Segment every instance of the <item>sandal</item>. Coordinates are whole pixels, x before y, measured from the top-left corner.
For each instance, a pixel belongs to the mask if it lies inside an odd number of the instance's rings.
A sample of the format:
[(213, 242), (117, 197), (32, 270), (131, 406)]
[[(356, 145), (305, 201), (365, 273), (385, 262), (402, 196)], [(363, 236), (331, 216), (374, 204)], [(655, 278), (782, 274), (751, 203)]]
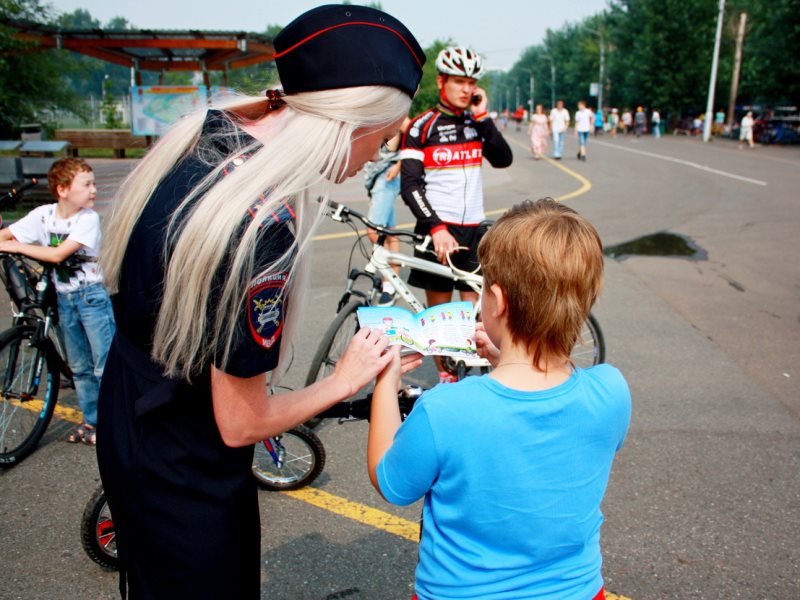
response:
[(84, 426), (84, 434), (81, 441), (85, 444), (91, 446), (96, 446), (96, 435), (97, 437), (96, 427), (86, 424)]
[(96, 428), (88, 423), (84, 423), (73, 430), (67, 435), (66, 440), (69, 443), (84, 443), (88, 445), (95, 446), (96, 444)]

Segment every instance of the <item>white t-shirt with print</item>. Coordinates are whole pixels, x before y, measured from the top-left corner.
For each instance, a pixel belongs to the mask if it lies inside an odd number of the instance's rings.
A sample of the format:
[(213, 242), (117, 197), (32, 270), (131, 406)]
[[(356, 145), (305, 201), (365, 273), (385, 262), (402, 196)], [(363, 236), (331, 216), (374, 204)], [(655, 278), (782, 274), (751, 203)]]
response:
[(83, 285), (102, 282), (102, 273), (96, 260), (101, 238), (100, 221), (97, 212), (87, 208), (82, 208), (74, 215), (67, 220), (56, 217), (56, 203), (37, 207), (20, 220), (9, 226), (9, 230), (19, 242), (54, 247), (68, 239), (81, 244), (81, 248), (74, 254), (79, 257), (94, 258), (93, 260), (79, 262), (73, 267), (62, 266), (54, 271), (53, 276), (57, 291), (63, 293), (73, 291)]
[(591, 131), (595, 115), (593, 111), (587, 108), (582, 109), (577, 111), (575, 115), (576, 129), (577, 131), (586, 133)]
[(568, 110), (564, 108), (561, 109), (553, 108), (550, 113), (551, 131), (554, 133), (560, 133), (566, 131), (569, 125), (570, 119), (570, 115)]

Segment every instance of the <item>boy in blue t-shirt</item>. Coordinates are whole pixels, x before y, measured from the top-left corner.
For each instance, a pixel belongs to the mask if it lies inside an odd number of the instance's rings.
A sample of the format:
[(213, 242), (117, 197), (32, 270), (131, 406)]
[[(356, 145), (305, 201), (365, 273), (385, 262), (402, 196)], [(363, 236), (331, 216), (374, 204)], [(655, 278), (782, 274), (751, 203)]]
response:
[[(79, 405), (85, 422), (67, 435), (67, 441), (84, 443), (94, 446), (96, 442), (97, 406), (100, 382), (115, 326), (111, 302), (104, 286), (101, 270), (97, 261), (101, 235), (99, 216), (93, 209), (96, 191), (93, 169), (84, 160), (77, 158), (63, 158), (54, 162), (48, 172), (48, 187), (58, 203), (39, 206), (18, 221), (0, 231), (0, 252), (18, 253), (41, 261), (59, 263), (53, 274), (58, 300), (59, 327), (62, 331)], [(74, 255), (75, 260), (63, 262)]]
[(402, 425), (396, 399), (403, 367), (399, 356), (379, 375), (373, 398), (368, 447), (368, 465), (371, 482), (387, 501), (405, 506), (424, 496), (423, 525), (415, 587), (419, 599), (460, 598), (589, 600), (604, 597), (600, 547), (601, 505), (615, 454), (622, 446), (630, 420), (631, 403), (628, 385), (618, 369), (605, 364), (586, 369), (574, 369), (568, 357), (602, 285), (603, 261), (601, 242), (591, 223), (567, 207), (549, 199), (515, 205), (489, 230), (478, 248), (483, 272), (482, 323), (477, 334), (478, 349), (495, 367), (490, 374), (434, 388), (423, 395)]

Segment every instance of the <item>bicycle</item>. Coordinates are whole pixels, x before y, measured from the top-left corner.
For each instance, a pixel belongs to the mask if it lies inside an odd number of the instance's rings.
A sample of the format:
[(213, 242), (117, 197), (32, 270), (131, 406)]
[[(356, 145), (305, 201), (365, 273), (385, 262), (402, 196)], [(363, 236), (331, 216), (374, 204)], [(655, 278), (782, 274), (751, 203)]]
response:
[[(344, 292), (338, 304), (336, 315), (323, 336), (312, 360), (305, 384), (310, 385), (331, 373), (336, 363), (347, 347), (351, 339), (358, 329), (357, 308), (373, 305), (381, 290), (382, 278), (389, 280), (403, 300), (417, 313), (425, 308), (408, 286), (392, 268), (393, 263), (465, 283), (481, 297), (484, 278), (479, 274), (460, 270), (453, 266), (448, 256), (448, 265), (389, 250), (383, 246), (386, 236), (392, 236), (411, 241), (419, 252), (430, 252), (431, 237), (404, 230), (391, 229), (372, 223), (362, 214), (342, 204), (329, 201), (331, 219), (351, 226), (358, 235), (354, 248), (358, 245), (368, 262), (363, 269), (352, 268), (352, 250), (348, 277)], [(587, 367), (603, 362), (605, 355), (605, 344), (601, 328), (595, 317), (590, 314), (572, 351), (571, 358), (576, 367)], [(479, 358), (456, 360), (445, 358), (442, 363), (449, 372), (461, 380), (471, 368), (477, 368), (482, 373), (489, 372), (490, 366), (487, 360)], [(364, 234), (359, 232), (354, 220), (377, 232), (378, 238), (368, 254), (362, 244)], [(366, 291), (356, 288), (356, 283), (361, 277), (371, 283), (371, 287)], [(320, 421), (318, 417), (308, 423), (314, 427)], [(476, 314), (480, 309), (480, 302), (477, 303)]]
[[(35, 260), (18, 254), (0, 253), (0, 277), (11, 301), (12, 327), (0, 334), (0, 467), (7, 468), (15, 465), (34, 450), (51, 421), (58, 398), (61, 376), (71, 380), (72, 374), (68, 366), (64, 349), (56, 325), (58, 321), (57, 300), (52, 274), (57, 265)], [(24, 190), (36, 184), (38, 180), (34, 179), (0, 197), (0, 205), (7, 202), (16, 203)]]

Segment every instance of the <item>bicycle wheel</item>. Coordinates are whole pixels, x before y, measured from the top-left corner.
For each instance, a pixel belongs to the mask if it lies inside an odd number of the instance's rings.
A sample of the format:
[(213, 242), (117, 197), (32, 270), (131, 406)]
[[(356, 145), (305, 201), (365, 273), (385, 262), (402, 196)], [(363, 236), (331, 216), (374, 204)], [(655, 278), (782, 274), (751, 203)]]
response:
[(583, 327), (578, 341), (573, 348), (571, 358), (577, 368), (586, 368), (604, 362), (605, 356), (605, 347), (604, 338), (598, 322), (592, 314), (589, 315)]
[(354, 298), (349, 301), (336, 315), (324, 335), (313, 358), (305, 384), (307, 386), (332, 373), (336, 363), (345, 351), (358, 329), (358, 322), (356, 312), (359, 307), (365, 306), (364, 300)]
[(117, 570), (119, 561), (117, 551), (115, 529), (111, 513), (105, 498), (103, 487), (101, 486), (94, 493), (84, 509), (81, 521), (81, 543), (88, 556), (105, 570)]
[(267, 490), (276, 491), (295, 490), (308, 485), (314, 481), (324, 468), (326, 457), (324, 447), (316, 434), (308, 428), (300, 425), (279, 436), (272, 437), (256, 444), (252, 472), (259, 485)]
[(43, 435), (52, 417), (58, 395), (60, 374), (41, 343), (36, 340), (35, 328), (30, 326), (17, 326), (0, 334), (0, 467), (11, 467), (31, 453)]

